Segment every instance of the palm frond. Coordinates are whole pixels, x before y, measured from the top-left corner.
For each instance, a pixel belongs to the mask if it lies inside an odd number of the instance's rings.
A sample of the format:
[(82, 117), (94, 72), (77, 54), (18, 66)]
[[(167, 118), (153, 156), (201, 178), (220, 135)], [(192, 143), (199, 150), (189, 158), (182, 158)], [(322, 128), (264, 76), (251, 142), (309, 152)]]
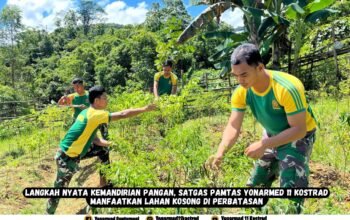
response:
[(219, 18), (223, 12), (230, 8), (232, 5), (232, 3), (223, 1), (210, 6), (203, 12), (193, 20), (181, 34), (177, 40), (178, 43), (182, 43), (184, 42), (195, 35), (196, 33), (203, 25), (208, 24), (212, 21), (214, 17)]

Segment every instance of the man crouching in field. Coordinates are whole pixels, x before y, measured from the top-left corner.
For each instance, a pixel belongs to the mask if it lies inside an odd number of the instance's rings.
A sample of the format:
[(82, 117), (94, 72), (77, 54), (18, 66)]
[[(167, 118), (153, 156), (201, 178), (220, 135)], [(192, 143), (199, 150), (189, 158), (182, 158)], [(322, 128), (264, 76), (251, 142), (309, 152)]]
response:
[[(109, 164), (109, 151), (107, 147), (110, 143), (107, 141), (96, 136), (96, 132), (100, 124), (107, 123), (121, 119), (132, 117), (145, 112), (155, 110), (156, 106), (153, 104), (140, 108), (134, 109), (129, 109), (119, 112), (110, 113), (104, 110), (108, 105), (107, 96), (104, 88), (100, 86), (94, 86), (89, 91), (89, 101), (92, 105), (81, 112), (60, 143), (59, 147), (60, 147), (55, 157), (57, 168), (57, 176), (53, 186), (56, 188), (68, 187), (70, 181), (77, 170), (80, 160), (93, 157), (97, 155), (103, 164)], [(59, 202), (59, 198), (50, 198), (48, 201), (46, 210), (48, 214), (54, 214)], [(104, 176), (100, 172), (100, 187), (106, 186), (107, 182)]]
[[(304, 92), (304, 88), (300, 80), (293, 76), (285, 73), (265, 69), (261, 56), (257, 47), (252, 44), (243, 44), (235, 49), (231, 57), (232, 74), (236, 78), (240, 85), (234, 91), (231, 102), (232, 108), (232, 112), (227, 125), (224, 131), (222, 139), (216, 154), (211, 157), (210, 161), (213, 168), (217, 168), (220, 164), (224, 155), (232, 146), (236, 141), (239, 135), (246, 107), (249, 106), (254, 116), (265, 129), (265, 135), (261, 140), (251, 144), (244, 152), (247, 156), (257, 160), (255, 167), (249, 180), (246, 186), (253, 187), (261, 186), (264, 187), (270, 187), (273, 181), (280, 175), (280, 187), (287, 188), (303, 188), (308, 187), (309, 166), (308, 165), (311, 152), (315, 137), (316, 123), (311, 109), (307, 104)], [(297, 212), (300, 212), (303, 199), (299, 198), (291, 199), (296, 202)]]

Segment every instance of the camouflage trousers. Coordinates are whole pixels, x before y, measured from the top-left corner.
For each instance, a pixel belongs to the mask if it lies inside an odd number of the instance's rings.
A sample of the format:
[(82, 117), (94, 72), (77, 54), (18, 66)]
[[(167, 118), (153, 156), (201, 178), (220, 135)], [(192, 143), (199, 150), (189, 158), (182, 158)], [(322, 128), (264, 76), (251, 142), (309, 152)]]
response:
[[(306, 136), (301, 139), (274, 149), (267, 149), (262, 157), (256, 163), (250, 178), (247, 183), (247, 186), (252, 187), (271, 187), (273, 181), (280, 176), (280, 187), (285, 188), (303, 188), (308, 187), (309, 167), (309, 161), (315, 139), (315, 129), (306, 133)], [(299, 207), (303, 202), (303, 198), (292, 198), (291, 200), (295, 202)]]
[[(67, 188), (73, 176), (79, 169), (79, 164), (80, 160), (82, 160), (97, 156), (101, 161), (101, 163), (106, 165), (110, 164), (109, 153), (109, 147), (103, 147), (92, 144), (92, 146), (84, 157), (80, 159), (79, 157), (75, 158), (72, 158), (66, 155), (62, 150), (58, 150), (55, 156), (56, 163), (57, 167), (57, 174), (56, 179), (54, 183), (54, 188)], [(49, 198), (46, 209), (47, 214), (54, 214), (59, 203), (60, 198)], [(100, 171), (100, 177), (102, 174)]]

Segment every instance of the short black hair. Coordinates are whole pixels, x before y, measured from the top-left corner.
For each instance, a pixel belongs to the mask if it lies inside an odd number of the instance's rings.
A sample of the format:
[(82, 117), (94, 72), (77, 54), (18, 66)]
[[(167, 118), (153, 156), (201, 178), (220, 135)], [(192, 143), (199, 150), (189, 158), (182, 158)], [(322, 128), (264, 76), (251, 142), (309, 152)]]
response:
[(238, 65), (242, 63), (246, 63), (251, 66), (257, 66), (260, 64), (258, 63), (263, 63), (263, 61), (258, 48), (253, 44), (249, 43), (244, 43), (236, 48), (233, 52), (231, 56), (231, 65)]
[(72, 84), (83, 84), (83, 79), (79, 78), (74, 78), (72, 82)]
[(95, 86), (89, 89), (89, 100), (90, 104), (93, 104), (95, 99), (96, 98), (100, 98), (103, 93), (105, 93), (105, 91), (104, 87), (100, 86)]
[(167, 60), (163, 63), (163, 67), (166, 66), (172, 67), (173, 65), (173, 61), (169, 59)]

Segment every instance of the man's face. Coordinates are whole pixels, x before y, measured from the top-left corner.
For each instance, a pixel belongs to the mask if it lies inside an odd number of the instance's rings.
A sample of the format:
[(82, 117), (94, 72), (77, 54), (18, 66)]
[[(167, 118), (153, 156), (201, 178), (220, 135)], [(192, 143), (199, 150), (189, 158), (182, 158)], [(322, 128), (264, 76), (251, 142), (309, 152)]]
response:
[(163, 71), (165, 74), (169, 74), (172, 70), (172, 67), (168, 66), (163, 66)]
[(258, 73), (261, 69), (261, 64), (258, 66), (251, 66), (244, 62), (245, 63), (243, 63), (236, 65), (232, 65), (232, 74), (237, 80), (239, 84), (245, 88), (249, 88), (255, 84), (257, 80)]
[(108, 97), (106, 93), (104, 93), (98, 98), (97, 99), (97, 100), (99, 108), (104, 109), (107, 107), (108, 103)]
[(80, 93), (82, 93), (84, 91), (84, 87), (83, 84), (77, 83), (75, 84), (73, 84), (73, 88), (75, 92)]

